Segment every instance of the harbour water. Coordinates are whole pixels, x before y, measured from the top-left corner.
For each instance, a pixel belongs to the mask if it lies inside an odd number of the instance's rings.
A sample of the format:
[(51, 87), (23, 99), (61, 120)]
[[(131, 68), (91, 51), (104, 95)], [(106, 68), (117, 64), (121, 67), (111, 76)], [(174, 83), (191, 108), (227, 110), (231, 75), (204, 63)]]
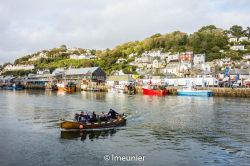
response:
[[(18, 91), (8, 91), (0, 90), (0, 158), (1, 166), (22, 165), (20, 166), (47, 165), (59, 166), (70, 165), (180, 165), (249, 165), (250, 161), (250, 102), (249, 98), (198, 97), (174, 96), (152, 96), (103, 93), (82, 92), (69, 94), (47, 91), (32, 90)], [(67, 131), (61, 131), (59, 127), (59, 119), (64, 118), (69, 119), (73, 118), (74, 113), (87, 110), (90, 112), (95, 111), (98, 113), (109, 110), (109, 108), (128, 114), (126, 126), (115, 129), (91, 132)], [(137, 155), (146, 157), (144, 161), (115, 161), (104, 159), (106, 155), (127, 156)]]

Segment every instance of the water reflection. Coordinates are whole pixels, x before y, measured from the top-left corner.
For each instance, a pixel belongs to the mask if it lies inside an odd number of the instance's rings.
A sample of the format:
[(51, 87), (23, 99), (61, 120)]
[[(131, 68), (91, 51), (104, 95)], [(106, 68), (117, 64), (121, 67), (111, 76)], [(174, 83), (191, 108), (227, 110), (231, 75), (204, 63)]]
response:
[[(186, 160), (190, 163), (197, 162), (192, 165), (213, 165), (219, 162), (219, 165), (230, 165), (232, 160), (234, 165), (239, 162), (243, 165), (249, 161), (250, 157), (250, 100), (242, 98), (217, 98), (166, 96), (150, 96), (107, 93), (78, 92), (69, 94), (55, 91), (27, 90), (22, 91), (0, 91), (0, 136), (1, 140), (0, 149), (0, 154), (5, 154), (7, 149), (11, 149), (8, 154), (10, 156), (15, 155), (24, 158), (16, 150), (22, 151), (24, 146), (30, 153), (36, 150), (37, 154), (43, 153), (48, 154), (47, 150), (52, 151), (58, 149), (64, 151), (61, 157), (69, 159), (68, 163), (61, 162), (63, 166), (71, 162), (70, 159), (82, 157), (82, 151), (76, 154), (72, 155), (72, 147), (78, 147), (80, 141), (74, 140), (93, 141), (89, 147), (85, 144), (81, 146), (87, 146), (84, 150), (85, 154), (94, 161), (101, 155), (92, 154), (92, 149), (96, 148), (95, 153), (103, 150), (106, 154), (106, 149), (123, 152), (140, 153), (142, 151), (155, 157), (147, 159), (148, 165), (156, 164), (160, 165), (168, 161), (172, 161), (165, 164), (172, 165), (175, 163), (187, 165)], [(102, 111), (107, 111), (112, 108), (121, 113), (126, 113), (128, 121), (126, 127), (121, 130), (96, 131), (92, 132), (68, 131), (59, 131), (59, 118), (72, 119), (76, 112), (85, 111), (100, 113)], [(45, 144), (53, 148), (46, 147), (32, 148), (39, 145), (46, 140), (49, 141)], [(27, 159), (22, 165), (29, 164), (33, 160)], [(22, 135), (21, 139), (14, 139), (10, 142), (9, 139), (18, 137)], [(13, 158), (6, 158), (5, 162), (7, 163)], [(38, 155), (38, 159), (45, 160), (42, 156)], [(58, 156), (54, 156), (52, 160), (58, 159)], [(103, 157), (98, 161), (103, 163)], [(150, 163), (150, 161), (159, 161), (155, 163)], [(28, 144), (34, 146), (27, 146), (23, 142)]]
[(93, 131), (61, 131), (61, 139), (69, 139), (69, 140), (73, 139), (80, 138), (81, 142), (82, 141), (88, 140), (87, 139), (92, 141), (96, 139), (105, 139), (113, 136), (117, 131), (116, 129), (108, 129), (110, 130)]

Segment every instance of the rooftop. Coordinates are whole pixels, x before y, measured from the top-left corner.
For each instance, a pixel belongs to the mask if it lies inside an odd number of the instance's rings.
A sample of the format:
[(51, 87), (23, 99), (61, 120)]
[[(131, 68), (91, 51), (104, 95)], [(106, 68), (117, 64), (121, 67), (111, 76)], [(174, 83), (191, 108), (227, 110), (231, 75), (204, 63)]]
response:
[(72, 69), (68, 69), (65, 74), (68, 75), (77, 75), (81, 74), (92, 73), (100, 67), (87, 67), (89, 68), (84, 68)]

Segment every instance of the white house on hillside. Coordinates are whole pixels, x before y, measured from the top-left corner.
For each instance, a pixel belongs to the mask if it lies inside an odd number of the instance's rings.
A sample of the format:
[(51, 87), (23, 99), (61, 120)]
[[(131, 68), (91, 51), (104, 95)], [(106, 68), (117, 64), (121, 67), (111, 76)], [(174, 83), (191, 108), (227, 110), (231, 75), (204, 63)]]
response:
[(236, 46), (231, 46), (230, 49), (233, 50), (237, 51), (238, 50), (245, 50), (244, 45), (234, 45)]
[(116, 62), (117, 63), (122, 63), (127, 61), (127, 60), (123, 58), (119, 58)]
[(243, 57), (243, 59), (248, 60), (250, 60), (250, 54), (244, 54)]
[(167, 58), (168, 63), (171, 61), (175, 60), (179, 60), (179, 53), (175, 54), (169, 54)]
[(236, 37), (232, 37), (228, 39), (228, 42), (237, 42), (238, 41)]
[(238, 41), (240, 42), (247, 41), (248, 41), (248, 37), (240, 37)]
[(42, 53), (41, 52), (38, 56), (34, 56), (28, 59), (28, 61), (34, 61), (38, 60), (42, 58), (48, 58), (46, 54)]
[(94, 59), (97, 57), (94, 55), (85, 55), (81, 54), (81, 55), (72, 54), (71, 56), (70, 54), (70, 59)]
[(193, 63), (196, 64), (200, 64), (205, 63), (205, 54), (194, 54), (194, 56)]
[(159, 60), (155, 59), (153, 62), (152, 67), (155, 68), (163, 68), (165, 65), (165, 61), (163, 60)]
[(34, 69), (34, 65), (7, 65), (4, 69), (5, 71), (9, 71), (22, 70), (30, 70)]

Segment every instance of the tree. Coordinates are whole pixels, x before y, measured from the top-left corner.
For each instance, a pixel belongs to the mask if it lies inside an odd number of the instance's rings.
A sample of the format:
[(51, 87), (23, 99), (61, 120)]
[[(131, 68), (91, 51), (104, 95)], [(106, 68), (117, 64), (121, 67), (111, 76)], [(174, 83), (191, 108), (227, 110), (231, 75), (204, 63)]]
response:
[(204, 26), (199, 30), (198, 31), (198, 32), (207, 31), (211, 31), (209, 32), (216, 30), (217, 29), (215, 25), (207, 25), (209, 26)]
[(230, 32), (233, 33), (231, 34), (238, 38), (242, 36), (244, 34), (244, 30), (243, 30), (242, 26), (234, 25), (230, 28)]
[(63, 49), (67, 49), (67, 46), (65, 45), (61, 45), (60, 48)]
[(250, 27), (247, 27), (245, 33), (245, 34), (249, 39), (250, 37)]

